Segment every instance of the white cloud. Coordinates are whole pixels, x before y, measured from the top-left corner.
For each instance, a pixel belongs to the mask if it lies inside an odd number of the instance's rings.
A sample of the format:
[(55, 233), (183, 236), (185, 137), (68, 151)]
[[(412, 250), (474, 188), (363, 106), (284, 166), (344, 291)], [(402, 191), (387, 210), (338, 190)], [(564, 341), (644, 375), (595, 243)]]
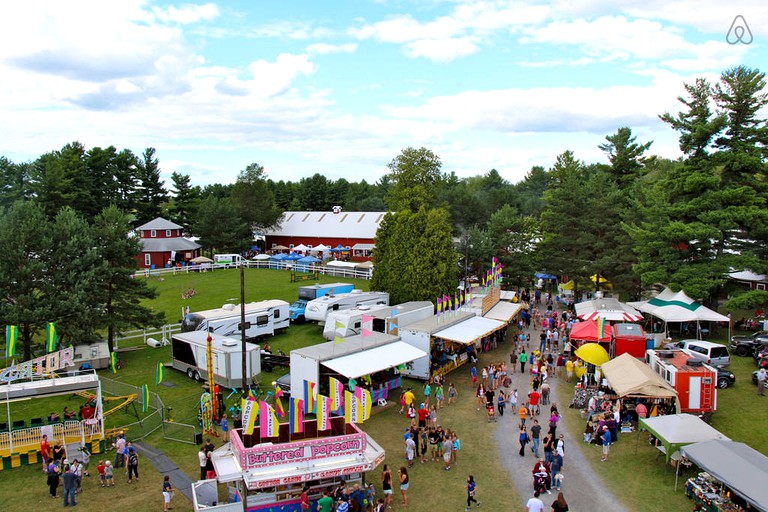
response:
[(462, 37), (460, 38), (434, 39), (422, 39), (410, 42), (405, 45), (404, 52), (407, 56), (415, 58), (420, 57), (424, 57), (437, 62), (448, 62), (452, 60), (470, 55), (480, 50), (476, 43), (476, 38), (468, 37)]
[(215, 4), (211, 3), (200, 5), (187, 4), (180, 7), (170, 6), (165, 9), (158, 7), (153, 7), (152, 10), (159, 20), (166, 22), (184, 24), (190, 24), (215, 19), (219, 14), (219, 9)]
[[(278, 20), (272, 22), (260, 25), (249, 29), (246, 35), (250, 37), (259, 38), (271, 38), (300, 40), (315, 39), (332, 36), (334, 31), (324, 27), (317, 26), (314, 22), (294, 20)], [(226, 35), (227, 31), (222, 34)]]
[(323, 55), (341, 53), (354, 53), (358, 46), (356, 43), (339, 44), (337, 45), (325, 43), (318, 43), (307, 46), (306, 52), (311, 55)]
[(274, 62), (259, 60), (250, 64), (249, 69), (253, 76), (251, 84), (253, 91), (260, 95), (271, 96), (280, 93), (289, 87), (295, 78), (301, 75), (308, 75), (313, 73), (315, 69), (314, 65), (306, 54), (298, 55), (284, 53), (279, 55)]

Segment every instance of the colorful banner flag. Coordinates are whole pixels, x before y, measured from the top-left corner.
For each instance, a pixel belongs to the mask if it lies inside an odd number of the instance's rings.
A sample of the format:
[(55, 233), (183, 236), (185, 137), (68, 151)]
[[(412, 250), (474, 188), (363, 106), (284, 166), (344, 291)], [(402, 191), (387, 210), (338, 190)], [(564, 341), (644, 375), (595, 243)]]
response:
[(331, 429), (331, 425), (330, 416), (332, 408), (332, 402), (331, 398), (321, 395), (317, 395), (317, 427), (318, 431), (326, 431)]
[(258, 403), (250, 398), (242, 401), (242, 423), (243, 433), (249, 435), (253, 434), (259, 411)]
[(338, 415), (338, 412), (342, 410), (343, 406), (343, 396), (344, 388), (342, 383), (337, 379), (329, 376), (329, 392), (332, 403), (332, 411), (336, 411)]
[(117, 373), (117, 355), (115, 352), (111, 352), (110, 355), (110, 365), (112, 373)]
[(303, 433), (303, 419), (304, 401), (296, 398), (290, 398), (289, 409), (289, 432), (292, 434), (299, 433)]
[(439, 297), (437, 299), (437, 316), (440, 316), (442, 307), (442, 299), (443, 298)]
[(316, 407), (315, 397), (315, 393), (316, 383), (307, 380), (303, 380), (303, 400), (304, 408), (303, 412), (306, 414), (315, 413)]
[(597, 335), (598, 341), (604, 337), (605, 323), (605, 318), (601, 316), (597, 316)]
[(398, 333), (398, 323), (399, 319), (393, 316), (389, 320), (389, 333), (395, 335), (399, 334)]
[(145, 413), (148, 411), (149, 405), (149, 392), (147, 384), (143, 384), (141, 388), (142, 394), (142, 412)]
[(18, 327), (14, 325), (6, 326), (6, 346), (5, 357), (10, 358), (14, 357), (18, 338)]
[(51, 322), (48, 322), (46, 328), (46, 353), (51, 353), (56, 350), (57, 338), (57, 333), (55, 323)]
[(358, 385), (355, 390), (355, 397), (359, 400), (361, 407), (362, 415), (360, 421), (361, 423), (370, 418), (371, 411), (372, 407), (372, 398), (371, 394), (369, 390)]
[(281, 399), (284, 393), (280, 387), (276, 385), (275, 392), (275, 409), (278, 417), (285, 417), (285, 411), (282, 404)]
[(345, 422), (350, 423), (358, 423), (362, 421), (362, 408), (359, 401), (355, 395), (348, 391), (344, 391), (344, 399), (345, 405), (344, 412)]
[(162, 362), (158, 362), (157, 368), (156, 371), (156, 385), (159, 385), (164, 379), (164, 366)]
[(260, 430), (260, 438), (277, 437), (279, 432), (279, 422), (274, 410), (267, 402), (261, 401), (259, 404)]

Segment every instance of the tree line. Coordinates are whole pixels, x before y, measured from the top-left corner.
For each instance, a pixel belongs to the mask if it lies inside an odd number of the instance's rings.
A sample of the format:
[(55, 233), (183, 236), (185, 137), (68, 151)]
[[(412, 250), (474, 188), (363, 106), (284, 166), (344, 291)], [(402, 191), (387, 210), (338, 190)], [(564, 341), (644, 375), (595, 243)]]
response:
[[(620, 127), (599, 146), (609, 163), (585, 163), (572, 150), (563, 151), (548, 168), (535, 165), (519, 183), (509, 183), (495, 169), (464, 179), (444, 170), (439, 156), (426, 148), (406, 148), (388, 164), (389, 172), (374, 183), (331, 180), (319, 173), (295, 182), (271, 179), (261, 165), (254, 163), (240, 171), (234, 184), (192, 185), (190, 176), (175, 171), (168, 186), (162, 181), (156, 151), (149, 147), (140, 155), (112, 147), (87, 149), (77, 141), (22, 164), (0, 156), (0, 247), (8, 257), (0, 261), (1, 317), (6, 323), (29, 326), (20, 332), (28, 339), (53, 317), (75, 319), (62, 335), (82, 339), (102, 329), (118, 330), (144, 321), (159, 322), (148, 310), (137, 309), (141, 297), (151, 296), (151, 290), (128, 283), (138, 242), (127, 233), (160, 215), (180, 224), (209, 251), (241, 251), (252, 244), (253, 232), (277, 225), (284, 211), (328, 210), (337, 205), (348, 211), (388, 211), (377, 237), (373, 287), (389, 291), (393, 301), (431, 300), (454, 289), (463, 274), (480, 275), (494, 255), (503, 263), (506, 284), (528, 286), (536, 270), (575, 280), (581, 288), (594, 287), (594, 275), (608, 279), (624, 297), (637, 297), (642, 289), (658, 283), (684, 289), (693, 297), (710, 302), (725, 292), (729, 270), (765, 271), (768, 230), (766, 158), (768, 150), (768, 126), (760, 114), (767, 102), (765, 73), (741, 66), (724, 71), (715, 84), (701, 78), (686, 86), (678, 112), (660, 114), (660, 118), (678, 133), (682, 157), (673, 161), (650, 154), (653, 141), (639, 141), (630, 127)], [(111, 313), (107, 292), (113, 293), (126, 313)], [(740, 304), (766, 300), (765, 294), (742, 294)], [(114, 269), (114, 283), (105, 278), (104, 264)], [(106, 237), (105, 214), (113, 231)], [(57, 297), (60, 305), (44, 305)]]

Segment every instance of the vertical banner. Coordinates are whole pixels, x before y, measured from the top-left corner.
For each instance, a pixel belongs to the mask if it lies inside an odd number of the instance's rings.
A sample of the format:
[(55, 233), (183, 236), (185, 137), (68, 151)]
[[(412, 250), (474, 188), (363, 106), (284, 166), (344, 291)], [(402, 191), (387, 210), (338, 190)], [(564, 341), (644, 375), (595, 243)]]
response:
[(326, 431), (331, 429), (331, 424), (330, 417), (332, 406), (332, 402), (331, 398), (318, 394), (317, 399), (317, 427), (318, 431)]
[(344, 391), (345, 400), (344, 415), (346, 423), (356, 423), (361, 422), (362, 414), (362, 408), (359, 401), (354, 394), (348, 391)]
[(149, 393), (147, 384), (143, 384), (141, 388), (142, 394), (142, 412), (145, 413), (148, 411)]
[(337, 412), (337, 414), (343, 409), (343, 405), (344, 395), (343, 396), (344, 389), (343, 384), (337, 379), (329, 376), (330, 397), (332, 401), (332, 410)]
[(255, 427), (255, 423), (258, 416), (258, 403), (248, 398), (247, 400), (243, 400), (242, 413), (242, 423), (243, 433), (247, 435), (252, 435)]
[(112, 373), (117, 373), (117, 355), (115, 352), (111, 352), (110, 355), (110, 365)]
[(158, 362), (158, 363), (156, 371), (156, 386), (163, 382), (164, 378), (164, 366), (162, 362)]
[(278, 417), (285, 417), (285, 411), (282, 404), (281, 399), (284, 393), (280, 387), (276, 385), (275, 396), (275, 409)]
[(6, 326), (6, 345), (5, 358), (11, 358), (15, 356), (16, 346), (18, 338), (18, 327), (14, 325)]
[(259, 404), (260, 428), (260, 438), (274, 437), (278, 437), (279, 427), (278, 419), (272, 407), (267, 402), (261, 401)]
[(289, 432), (292, 434), (299, 433), (303, 433), (303, 421), (304, 401), (296, 398), (289, 398)]
[(56, 349), (57, 337), (57, 333), (55, 323), (51, 322), (48, 322), (46, 328), (46, 353), (53, 353)]
[(597, 340), (600, 341), (604, 336), (605, 322), (605, 318), (601, 316), (597, 316)]
[(360, 423), (364, 422), (365, 420), (369, 419), (371, 413), (372, 403), (372, 398), (371, 394), (369, 390), (360, 386), (357, 386), (354, 393), (356, 398), (360, 401), (361, 411)]
[(315, 399), (315, 392), (316, 384), (313, 382), (307, 380), (303, 380), (303, 403), (304, 407), (303, 411), (305, 415), (306, 414), (315, 413), (316, 406)]

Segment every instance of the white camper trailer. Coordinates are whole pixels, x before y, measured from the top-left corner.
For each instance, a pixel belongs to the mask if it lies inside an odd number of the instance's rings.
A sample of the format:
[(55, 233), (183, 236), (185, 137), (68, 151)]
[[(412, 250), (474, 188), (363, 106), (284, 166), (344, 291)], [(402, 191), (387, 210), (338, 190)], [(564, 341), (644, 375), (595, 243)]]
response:
[(428, 301), (413, 301), (393, 306), (362, 306), (348, 310), (343, 310), (329, 313), (324, 327), (323, 336), (329, 340), (333, 340), (337, 336), (343, 338), (362, 333), (364, 315), (372, 317), (371, 325), (367, 328), (372, 331), (390, 334), (397, 334), (397, 330), (417, 321), (431, 317), (434, 313), (434, 305)]
[[(178, 333), (172, 336), (171, 348), (172, 354), (172, 367), (186, 373), (189, 377), (198, 380), (207, 380), (208, 376), (207, 365), (207, 343), (208, 333), (204, 331)], [(240, 340), (211, 333), (211, 338), (214, 378), (215, 383), (231, 389), (242, 387), (242, 345)], [(259, 346), (251, 343), (246, 343), (246, 367), (248, 382), (252, 382), (252, 377), (261, 374)]]
[[(289, 326), (289, 305), (286, 301), (278, 300), (265, 300), (265, 301), (245, 303), (246, 339), (252, 340), (267, 336), (273, 336), (276, 332), (285, 329)], [(239, 338), (241, 315), (239, 305), (227, 304), (220, 308), (196, 312), (187, 314), (182, 321), (181, 328), (182, 332), (205, 331), (210, 331), (223, 336), (233, 336)]]
[(353, 290), (352, 292), (344, 294), (328, 295), (323, 296), (308, 302), (305, 313), (306, 319), (319, 322), (321, 324), (325, 322), (328, 314), (335, 311), (352, 309), (361, 306), (368, 306), (372, 307), (376, 306), (389, 304), (389, 294), (385, 292), (363, 292), (360, 290)]

